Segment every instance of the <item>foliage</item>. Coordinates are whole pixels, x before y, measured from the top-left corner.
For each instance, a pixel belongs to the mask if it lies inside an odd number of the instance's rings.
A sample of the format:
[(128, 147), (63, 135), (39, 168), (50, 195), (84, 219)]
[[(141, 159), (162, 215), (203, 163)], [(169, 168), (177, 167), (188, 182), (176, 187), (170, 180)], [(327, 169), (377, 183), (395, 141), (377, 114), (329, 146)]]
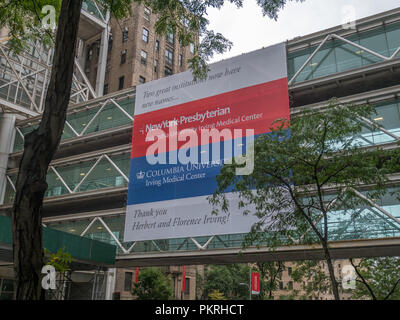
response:
[(132, 294), (136, 296), (138, 300), (165, 300), (172, 299), (173, 295), (173, 289), (171, 277), (169, 275), (167, 276), (158, 268), (146, 268), (141, 271), (139, 275), (138, 283), (135, 283), (132, 290)]
[(400, 257), (380, 257), (378, 258), (362, 258), (358, 264), (353, 263), (357, 271), (356, 288), (352, 293), (352, 299), (364, 299), (369, 298), (375, 300), (400, 300)]
[(227, 300), (224, 296), (224, 294), (223, 293), (218, 291), (219, 290), (213, 290), (208, 296), (209, 300)]
[[(224, 192), (231, 187), (239, 196), (239, 207), (246, 215), (252, 211), (259, 219), (246, 238), (245, 245), (256, 244), (264, 244), (274, 247), (279, 244), (308, 243), (321, 243), (328, 266), (331, 283), (335, 298), (340, 299), (327, 241), (339, 239), (342, 232), (347, 230), (337, 230), (335, 235), (328, 222), (333, 212), (338, 220), (338, 210), (347, 219), (357, 219), (357, 208), (368, 206), (368, 202), (360, 197), (356, 190), (362, 185), (368, 185), (369, 189), (365, 192), (365, 196), (379, 201), (387, 192), (387, 176), (398, 168), (399, 150), (384, 150), (379, 147), (364, 149), (358, 139), (365, 127), (372, 123), (376, 128), (380, 125), (373, 120), (376, 110), (370, 105), (341, 105), (337, 100), (331, 100), (328, 106), (322, 110), (302, 109), (289, 120), (285, 119), (278, 119), (271, 128), (272, 133), (259, 136), (254, 142), (254, 171), (248, 176), (239, 176), (235, 174), (237, 168), (241, 167), (233, 159), (232, 164), (225, 164), (217, 178), (218, 189), (209, 200), (214, 206), (214, 213), (229, 210), (229, 204)], [(368, 230), (363, 224), (358, 228)]]
[(314, 260), (306, 260), (304, 261), (299, 261), (295, 262), (293, 270), (291, 276), (294, 281), (301, 284), (301, 289), (302, 294), (301, 299), (313, 300), (317, 299), (319, 300), (321, 294), (331, 294), (332, 290), (330, 280), (327, 274), (325, 266), (322, 261)]
[(273, 299), (273, 292), (278, 290), (280, 280), (282, 280), (282, 273), (285, 269), (284, 263), (279, 261), (277, 262), (274, 261), (270, 262), (259, 262), (255, 265), (260, 274), (260, 295), (254, 295), (253, 298), (255, 300), (269, 300)]
[(57, 271), (61, 273), (64, 273), (70, 269), (70, 265), (72, 261), (72, 259), (71, 255), (67, 252), (65, 248), (60, 248), (56, 253), (52, 253), (46, 249), (44, 249), (44, 252), (47, 259), (46, 262), (47, 265), (52, 265), (56, 270)]
[(58, 20), (62, 0), (10, 0), (0, 4), (0, 29), (6, 27), (9, 31), (9, 38), (10, 36), (9, 46), (18, 51), (25, 49), (27, 45), (27, 40), (32, 39), (40, 39), (46, 44), (50, 42), (53, 36), (51, 30), (42, 28), (41, 24), (42, 20), (47, 14), (42, 12), (42, 8), (47, 5), (53, 6), (56, 11), (56, 20)]
[(207, 298), (213, 291), (217, 291), (221, 293), (229, 300), (241, 300), (248, 299), (249, 293), (249, 268), (247, 265), (239, 264), (231, 264), (229, 265), (213, 265), (206, 268), (204, 276), (203, 283), (199, 285), (203, 288), (203, 299)]
[(287, 295), (280, 295), (278, 298), (278, 300), (296, 300), (297, 296), (297, 293), (295, 292), (292, 293)]

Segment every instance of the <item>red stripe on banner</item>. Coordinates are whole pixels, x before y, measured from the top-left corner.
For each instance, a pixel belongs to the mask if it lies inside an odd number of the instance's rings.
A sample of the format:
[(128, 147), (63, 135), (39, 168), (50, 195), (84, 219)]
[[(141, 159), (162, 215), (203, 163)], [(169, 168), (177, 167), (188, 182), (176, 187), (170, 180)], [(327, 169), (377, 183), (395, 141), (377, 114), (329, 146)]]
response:
[[(145, 141), (146, 135), (149, 130), (156, 128), (160, 128), (168, 135), (169, 131), (168, 123), (178, 123), (176, 128), (178, 132), (184, 129), (195, 129), (200, 139), (200, 130), (214, 128), (221, 130), (226, 128), (232, 130), (233, 136), (233, 129), (253, 129), (255, 135), (266, 133), (271, 131), (272, 122), (280, 118), (290, 119), (287, 77), (277, 80), (194, 101), (135, 116), (134, 121), (131, 158), (146, 156), (147, 148), (155, 141)], [(167, 135), (166, 140), (167, 152), (178, 149), (182, 146), (191, 147), (202, 144), (199, 140), (190, 145), (185, 141), (169, 144), (169, 139)], [(242, 135), (245, 136), (245, 130)]]
[(186, 290), (186, 280), (185, 282), (186, 276), (186, 267), (187, 266), (183, 265), (182, 270), (182, 292), (185, 292)]
[(252, 272), (252, 294), (259, 294), (260, 290), (260, 274), (257, 272)]
[(139, 267), (136, 267), (135, 279), (135, 283), (138, 283), (139, 279)]

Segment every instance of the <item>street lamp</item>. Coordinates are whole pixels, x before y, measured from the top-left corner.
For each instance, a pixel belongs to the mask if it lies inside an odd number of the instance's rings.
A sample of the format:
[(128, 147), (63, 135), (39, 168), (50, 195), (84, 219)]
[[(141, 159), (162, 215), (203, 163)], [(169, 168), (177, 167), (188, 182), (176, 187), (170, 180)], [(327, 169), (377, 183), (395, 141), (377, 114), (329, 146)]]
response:
[(248, 287), (249, 289), (249, 299), (250, 301), (252, 297), (251, 286), (249, 284), (245, 283), (239, 283), (239, 285), (244, 285)]

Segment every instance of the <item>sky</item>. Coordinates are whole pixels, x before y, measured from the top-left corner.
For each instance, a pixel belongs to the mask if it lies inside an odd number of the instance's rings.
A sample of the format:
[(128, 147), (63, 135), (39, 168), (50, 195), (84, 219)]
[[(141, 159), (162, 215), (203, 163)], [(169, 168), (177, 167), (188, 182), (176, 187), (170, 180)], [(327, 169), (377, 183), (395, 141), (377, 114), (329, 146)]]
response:
[(400, 8), (400, 0), (306, 0), (303, 3), (291, 2), (280, 12), (277, 22), (267, 17), (263, 17), (261, 9), (257, 4), (255, 0), (245, 0), (242, 8), (237, 9), (235, 5), (231, 4), (227, 2), (221, 10), (215, 9), (209, 9), (208, 14), (208, 18), (210, 22), (209, 29), (222, 33), (227, 38), (234, 43), (231, 50), (223, 54), (214, 56), (209, 62), (214, 62), (265, 47), (301, 36), (346, 23), (372, 15), (396, 8)]

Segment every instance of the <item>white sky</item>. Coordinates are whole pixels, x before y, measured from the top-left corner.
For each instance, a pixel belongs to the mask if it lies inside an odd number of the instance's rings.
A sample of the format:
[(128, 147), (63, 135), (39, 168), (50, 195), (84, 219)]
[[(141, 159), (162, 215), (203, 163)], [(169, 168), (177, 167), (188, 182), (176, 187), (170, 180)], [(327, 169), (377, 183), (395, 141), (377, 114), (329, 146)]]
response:
[(306, 0), (302, 3), (290, 2), (280, 13), (277, 21), (262, 16), (261, 8), (257, 5), (256, 0), (244, 0), (243, 7), (238, 9), (226, 0), (226, 4), (221, 10), (211, 9), (208, 12), (208, 18), (210, 22), (209, 28), (224, 35), (228, 39), (233, 42), (233, 46), (231, 50), (224, 54), (215, 56), (210, 62), (214, 62), (248, 52), (277, 43), (292, 39), (298, 36), (302, 36), (382, 12), (400, 7), (400, 0)]

